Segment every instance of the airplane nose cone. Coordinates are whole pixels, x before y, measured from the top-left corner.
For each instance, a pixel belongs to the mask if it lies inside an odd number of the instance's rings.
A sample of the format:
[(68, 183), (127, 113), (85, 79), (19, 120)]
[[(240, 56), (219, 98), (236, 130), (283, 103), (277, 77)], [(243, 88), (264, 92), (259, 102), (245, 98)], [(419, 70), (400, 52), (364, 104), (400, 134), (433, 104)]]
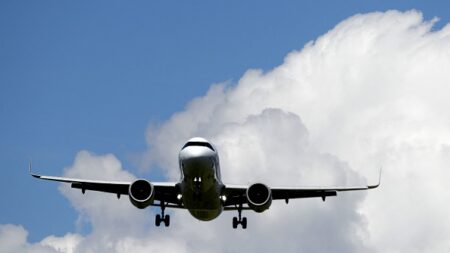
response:
[(186, 173), (190, 174), (196, 171), (209, 170), (214, 166), (214, 153), (207, 148), (203, 147), (189, 147), (185, 149), (180, 153), (180, 160), (184, 169)]
[(208, 169), (213, 167), (213, 159), (209, 156), (198, 156), (196, 157), (190, 157), (183, 160), (183, 167), (186, 169), (195, 169), (208, 168)]

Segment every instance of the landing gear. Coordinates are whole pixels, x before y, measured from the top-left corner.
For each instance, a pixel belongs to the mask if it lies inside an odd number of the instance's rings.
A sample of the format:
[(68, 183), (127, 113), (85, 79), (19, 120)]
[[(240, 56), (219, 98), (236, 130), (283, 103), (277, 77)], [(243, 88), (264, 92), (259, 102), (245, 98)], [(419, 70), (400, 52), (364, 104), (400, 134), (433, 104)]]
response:
[(167, 228), (170, 224), (170, 215), (165, 215), (164, 212), (165, 208), (165, 204), (162, 200), (160, 205), (161, 207), (161, 216), (160, 214), (156, 215), (155, 220), (155, 226), (159, 227), (161, 223), (161, 222), (165, 222), (164, 223)]
[(247, 218), (241, 216), (242, 210), (242, 204), (240, 204), (238, 208), (238, 217), (233, 217), (232, 223), (233, 229), (236, 229), (239, 224), (241, 224), (242, 228), (245, 229), (247, 228)]
[(162, 217), (158, 214), (159, 215), (156, 215), (155, 221), (155, 225), (159, 227), (161, 223), (161, 222), (165, 222), (164, 223), (167, 228), (170, 224), (170, 215), (166, 215)]
[(200, 196), (201, 189), (202, 179), (201, 177), (194, 177), (193, 182), (194, 180), (194, 196), (195, 198), (199, 198)]

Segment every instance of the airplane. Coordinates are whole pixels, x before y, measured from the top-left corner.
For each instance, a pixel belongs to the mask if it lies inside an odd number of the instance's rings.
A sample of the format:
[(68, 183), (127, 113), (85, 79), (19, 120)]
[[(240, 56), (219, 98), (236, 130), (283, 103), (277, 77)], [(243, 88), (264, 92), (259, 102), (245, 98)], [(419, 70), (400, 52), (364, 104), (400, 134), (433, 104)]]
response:
[(159, 227), (162, 222), (167, 228), (170, 224), (170, 216), (164, 212), (166, 208), (176, 208), (187, 209), (194, 218), (203, 221), (209, 221), (218, 217), (222, 211), (237, 211), (239, 215), (232, 218), (232, 226), (235, 230), (240, 224), (243, 230), (247, 228), (247, 218), (242, 216), (242, 210), (251, 210), (260, 213), (270, 208), (272, 200), (285, 200), (286, 204), (292, 199), (320, 197), (324, 202), (327, 197), (336, 196), (337, 192), (376, 189), (381, 183), (381, 173), (377, 184), (353, 187), (270, 187), (262, 183), (256, 183), (249, 185), (238, 185), (226, 184), (222, 183), (218, 152), (214, 145), (202, 137), (194, 137), (187, 141), (179, 153), (179, 167), (181, 176), (179, 182), (151, 182), (145, 179), (138, 179), (132, 182), (89, 180), (71, 178), (47, 176), (32, 173), (30, 164), (29, 169), (31, 176), (40, 179), (70, 183), (72, 188), (81, 189), (83, 194), (87, 190), (111, 193), (116, 194), (118, 199), (122, 195), (128, 195), (130, 201), (135, 207), (143, 209), (149, 206), (159, 206), (162, 213), (155, 216), (155, 225)]

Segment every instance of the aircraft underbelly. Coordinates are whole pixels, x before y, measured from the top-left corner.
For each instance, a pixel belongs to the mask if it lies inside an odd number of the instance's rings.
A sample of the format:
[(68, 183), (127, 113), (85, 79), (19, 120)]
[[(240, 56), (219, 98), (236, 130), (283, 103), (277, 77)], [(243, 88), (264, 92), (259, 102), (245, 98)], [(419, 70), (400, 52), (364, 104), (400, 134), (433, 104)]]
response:
[(208, 221), (214, 219), (219, 216), (223, 208), (222, 203), (219, 197), (219, 192), (215, 187), (211, 187), (208, 191), (197, 194), (193, 191), (187, 188), (183, 195), (183, 199), (184, 205), (189, 211), (191, 215), (197, 219), (204, 221)]
[(209, 210), (203, 209), (204, 210), (193, 209), (189, 209), (190, 214), (197, 219), (203, 221), (209, 221), (214, 219), (220, 215), (221, 211), (220, 209), (213, 210)]

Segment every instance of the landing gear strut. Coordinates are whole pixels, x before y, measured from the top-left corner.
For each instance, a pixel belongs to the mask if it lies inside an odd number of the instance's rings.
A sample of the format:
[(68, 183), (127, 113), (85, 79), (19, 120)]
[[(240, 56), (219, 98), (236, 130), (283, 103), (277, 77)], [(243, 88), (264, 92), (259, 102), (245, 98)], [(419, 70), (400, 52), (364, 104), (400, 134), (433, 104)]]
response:
[(161, 210), (161, 216), (160, 214), (156, 215), (155, 220), (155, 224), (158, 228), (160, 226), (161, 222), (165, 222), (164, 223), (167, 228), (170, 224), (170, 216), (164, 214), (165, 206), (165, 202), (163, 201), (160, 202)]
[(241, 216), (242, 212), (242, 204), (239, 204), (238, 211), (238, 217), (233, 217), (232, 224), (234, 229), (236, 229), (239, 224), (241, 224), (242, 228), (245, 229), (247, 228), (247, 218)]

